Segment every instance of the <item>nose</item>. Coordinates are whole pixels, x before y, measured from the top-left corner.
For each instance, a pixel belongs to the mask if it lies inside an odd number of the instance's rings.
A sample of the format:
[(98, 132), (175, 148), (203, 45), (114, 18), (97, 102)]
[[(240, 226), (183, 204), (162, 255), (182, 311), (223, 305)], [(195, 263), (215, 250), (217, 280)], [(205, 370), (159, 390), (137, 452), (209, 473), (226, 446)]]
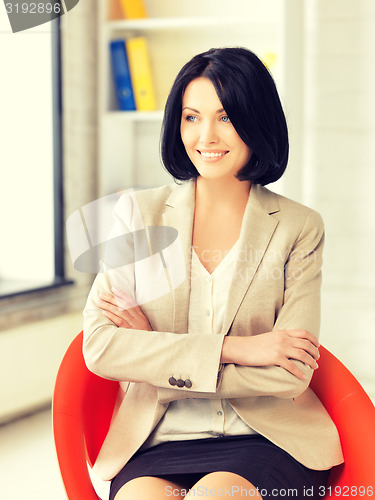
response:
[(203, 144), (216, 143), (218, 140), (218, 135), (215, 124), (208, 120), (207, 121), (203, 121), (201, 125), (200, 136), (200, 142)]

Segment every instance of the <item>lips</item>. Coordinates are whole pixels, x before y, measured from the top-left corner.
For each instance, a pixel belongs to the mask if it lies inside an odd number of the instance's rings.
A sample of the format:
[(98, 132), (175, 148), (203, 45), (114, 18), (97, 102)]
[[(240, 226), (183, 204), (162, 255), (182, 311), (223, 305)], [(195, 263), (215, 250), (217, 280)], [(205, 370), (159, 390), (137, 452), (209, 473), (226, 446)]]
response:
[(197, 150), (200, 155), (205, 158), (219, 158), (224, 156), (230, 151), (203, 151)]

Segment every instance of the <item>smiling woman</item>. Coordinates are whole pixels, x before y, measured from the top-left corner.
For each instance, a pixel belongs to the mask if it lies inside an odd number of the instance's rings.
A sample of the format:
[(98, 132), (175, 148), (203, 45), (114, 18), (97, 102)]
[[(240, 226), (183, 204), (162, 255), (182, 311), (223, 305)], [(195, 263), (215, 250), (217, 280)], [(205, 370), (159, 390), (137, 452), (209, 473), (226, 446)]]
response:
[[(152, 255), (152, 266), (135, 259), (126, 266), (107, 266), (108, 260), (103, 253), (103, 272), (97, 276), (85, 307), (83, 351), (87, 367), (99, 376), (121, 381), (120, 404), (96, 464), (104, 479), (112, 479), (110, 500), (163, 499), (168, 491), (176, 492), (175, 498), (198, 495), (201, 490), (213, 492), (234, 489), (233, 498), (242, 498), (242, 487), (254, 498), (282, 498), (286, 489), (293, 489), (301, 499), (308, 487), (316, 492), (327, 483), (330, 468), (343, 460), (337, 429), (309, 386), (313, 371), (318, 368), (321, 270), (324, 227), (319, 213), (262, 187), (282, 176), (288, 159), (288, 134), (285, 118), (273, 79), (261, 61), (249, 49), (221, 48), (198, 54), (180, 70), (168, 98), (163, 122), (162, 155), (166, 169), (175, 177), (175, 184), (123, 195), (115, 207), (114, 235), (132, 235), (131, 252), (140, 253), (137, 236), (140, 226), (172, 227), (177, 231), (176, 247)], [(168, 285), (150, 301), (141, 301), (145, 290), (159, 290), (167, 281)]]
[[(224, 125), (230, 123), (228, 130), (237, 133), (236, 141), (241, 140), (252, 152), (236, 176), (240, 180), (249, 180), (264, 185), (278, 180), (283, 174), (287, 165), (289, 149), (287, 125), (277, 90), (271, 75), (256, 55), (246, 49), (236, 48), (226, 48), (219, 59), (215, 57), (216, 53), (215, 48), (207, 52), (206, 57), (196, 56), (180, 70), (167, 100), (164, 116), (161, 150), (164, 166), (176, 179), (185, 180), (196, 177), (200, 174), (185, 147), (181, 132), (189, 130), (184, 122), (198, 125), (201, 134), (215, 134), (225, 130)], [(215, 147), (198, 144), (203, 152), (227, 152), (217, 147), (214, 136)], [(210, 98), (210, 109), (217, 119), (212, 122), (213, 116), (208, 120), (207, 107)], [(245, 86), (238, 81), (247, 82)], [(218, 126), (211, 129), (213, 123)]]
[[(238, 134), (221, 104), (214, 86), (208, 78), (201, 77), (190, 82), (184, 93), (182, 104), (183, 108), (181, 123), (181, 138), (188, 155), (201, 177), (216, 178), (226, 176), (228, 181), (244, 167), (249, 163), (252, 154), (251, 149), (243, 141)], [(214, 164), (214, 168), (209, 167)]]

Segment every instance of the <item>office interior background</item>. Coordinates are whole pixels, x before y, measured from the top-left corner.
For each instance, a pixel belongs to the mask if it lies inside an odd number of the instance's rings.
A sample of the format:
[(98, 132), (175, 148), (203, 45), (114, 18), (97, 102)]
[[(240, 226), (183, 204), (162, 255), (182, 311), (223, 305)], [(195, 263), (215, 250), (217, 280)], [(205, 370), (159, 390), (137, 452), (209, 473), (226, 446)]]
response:
[[(67, 346), (82, 328), (82, 310), (94, 275), (77, 272), (71, 262), (64, 227), (67, 217), (85, 204), (125, 188), (154, 186), (173, 182), (160, 165), (159, 150), (160, 111), (128, 118), (116, 112), (109, 70), (108, 39), (144, 34), (148, 39), (158, 108), (162, 109), (167, 93), (180, 66), (196, 53), (215, 46), (240, 45), (250, 48), (268, 63), (276, 81), (284, 106), (290, 130), (291, 153), (289, 166), (283, 180), (267, 187), (318, 210), (324, 218), (326, 231), (323, 272), (321, 342), (349, 368), (375, 402), (375, 75), (375, 3), (371, 0), (223, 0), (145, 0), (149, 19), (137, 25), (118, 24), (115, 0), (82, 0), (57, 22), (12, 34), (5, 12), (1, 12), (0, 49), (2, 70), (0, 103), (2, 111), (0, 121), (2, 139), (0, 197), (1, 256), (0, 263), (0, 468), (1, 472), (0, 497), (6, 499), (65, 499), (55, 455), (50, 417), (50, 406), (56, 372)], [(35, 70), (42, 61), (50, 61), (55, 49), (41, 42), (60, 30), (61, 58), (54, 57), (55, 95), (50, 88), (51, 68)], [(108, 486), (93, 478), (104, 499)]]

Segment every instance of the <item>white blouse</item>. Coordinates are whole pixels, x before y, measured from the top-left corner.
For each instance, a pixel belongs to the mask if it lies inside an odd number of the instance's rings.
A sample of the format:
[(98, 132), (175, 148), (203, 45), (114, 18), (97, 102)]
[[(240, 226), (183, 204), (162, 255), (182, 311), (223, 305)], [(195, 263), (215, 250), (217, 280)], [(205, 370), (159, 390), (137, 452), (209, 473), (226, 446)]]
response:
[[(231, 435), (244, 435), (256, 433), (237, 414), (225, 398), (220, 400), (199, 398), (177, 400), (170, 403), (166, 412), (156, 427), (142, 447), (147, 448), (166, 441), (172, 441), (192, 439), (198, 439)], [(225, 307), (232, 278), (239, 242), (237, 241), (230, 251), (226, 254), (214, 271), (210, 274), (200, 261), (194, 249), (192, 251), (191, 274), (191, 287), (189, 309), (188, 333), (192, 335), (196, 333), (211, 335), (221, 333), (224, 315)]]

